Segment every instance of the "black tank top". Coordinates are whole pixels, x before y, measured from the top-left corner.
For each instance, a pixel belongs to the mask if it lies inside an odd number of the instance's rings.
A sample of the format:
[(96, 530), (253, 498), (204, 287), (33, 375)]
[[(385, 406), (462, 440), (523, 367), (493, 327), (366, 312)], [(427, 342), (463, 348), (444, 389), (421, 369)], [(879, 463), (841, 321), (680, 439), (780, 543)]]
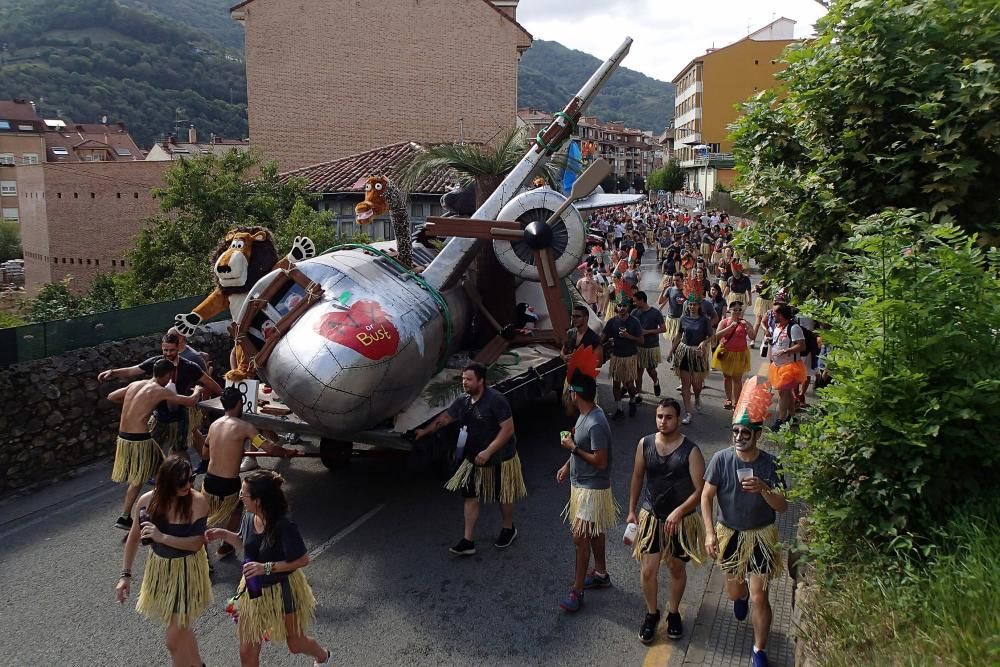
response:
[(646, 470), (642, 501), (642, 508), (652, 512), (659, 520), (665, 520), (669, 514), (691, 496), (695, 489), (689, 470), (689, 457), (691, 452), (697, 446), (686, 436), (678, 448), (666, 456), (661, 456), (657, 451), (655, 445), (655, 434), (643, 438), (643, 451)]
[[(207, 518), (203, 517), (191, 523), (183, 524), (178, 524), (166, 522), (160, 524), (156, 524), (163, 534), (181, 538), (186, 538), (201, 534), (205, 532), (207, 525)], [(181, 558), (190, 555), (195, 552), (182, 550), (159, 543), (155, 542), (151, 545), (154, 553), (164, 558)]]

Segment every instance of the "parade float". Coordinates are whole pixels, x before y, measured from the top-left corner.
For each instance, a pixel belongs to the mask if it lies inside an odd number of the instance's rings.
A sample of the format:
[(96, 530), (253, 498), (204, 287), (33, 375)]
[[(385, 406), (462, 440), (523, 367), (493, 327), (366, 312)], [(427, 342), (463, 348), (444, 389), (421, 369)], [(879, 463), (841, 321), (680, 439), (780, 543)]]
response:
[[(627, 39), (539, 134), (529, 151), (471, 217), (432, 217), (416, 242), (412, 242), (401, 195), (387, 178), (375, 174), (365, 182), (365, 200), (355, 208), (360, 223), (388, 210), (396, 231), (396, 242), (343, 245), (312, 257), (300, 257), (257, 278), (233, 315), (238, 365), (233, 378), (258, 378), (274, 392), (247, 402), (255, 410), (245, 417), (262, 429), (311, 435), (320, 439), (320, 458), (330, 468), (346, 464), (357, 445), (404, 450), (414, 447), (407, 434), (442, 411), (461, 389), (457, 378), (469, 360), (481, 361), (497, 370), (490, 384), (513, 400), (534, 399), (562, 389), (566, 366), (560, 353), (574, 299), (582, 303), (568, 278), (589, 253), (585, 225), (579, 210), (638, 202), (643, 195), (592, 194), (611, 168), (604, 160), (596, 160), (576, 180), (568, 196), (532, 182), (549, 159), (569, 140), (581, 115), (629, 51), (632, 39)], [(483, 251), (494, 251), (501, 265), (516, 277), (515, 303), (530, 305), (535, 313), (533, 328), (494, 321), (475, 281), (489, 279), (470, 270), (473, 260)], [(474, 311), (495, 328), (494, 339), (474, 351), (462, 347)], [(190, 332), (207, 314), (179, 315), (176, 322)], [(451, 443), (441, 443), (431, 458), (448, 457)], [(591, 327), (600, 331), (601, 321), (592, 314)], [(205, 304), (219, 305), (218, 297), (210, 296)], [(257, 409), (261, 401), (269, 401), (271, 409)]]

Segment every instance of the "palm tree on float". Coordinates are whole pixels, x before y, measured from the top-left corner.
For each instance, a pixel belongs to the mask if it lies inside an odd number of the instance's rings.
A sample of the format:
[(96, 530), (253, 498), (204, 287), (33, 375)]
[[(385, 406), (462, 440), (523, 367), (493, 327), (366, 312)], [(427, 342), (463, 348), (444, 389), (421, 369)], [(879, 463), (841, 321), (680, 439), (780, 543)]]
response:
[[(524, 127), (512, 127), (501, 130), (491, 142), (484, 144), (461, 142), (436, 144), (415, 155), (401, 167), (398, 176), (401, 188), (408, 193), (427, 175), (440, 168), (448, 168), (456, 174), (461, 185), (475, 184), (476, 209), (482, 205), (520, 161), (531, 147), (533, 142)], [(488, 304), (492, 315), (501, 323), (514, 322), (515, 304), (512, 297), (515, 289), (514, 277), (501, 266), (489, 244), (477, 258), (478, 287), (484, 303)], [(558, 189), (558, 178), (567, 161), (557, 157), (547, 163), (539, 175), (552, 187)]]

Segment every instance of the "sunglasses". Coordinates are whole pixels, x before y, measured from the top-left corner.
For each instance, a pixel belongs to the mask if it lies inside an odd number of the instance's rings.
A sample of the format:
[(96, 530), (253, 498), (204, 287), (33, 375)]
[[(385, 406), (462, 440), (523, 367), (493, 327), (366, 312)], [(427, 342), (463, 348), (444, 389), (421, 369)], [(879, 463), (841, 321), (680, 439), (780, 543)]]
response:
[(740, 428), (736, 429), (732, 429), (732, 434), (738, 438), (748, 438), (752, 436), (752, 431), (748, 429)]

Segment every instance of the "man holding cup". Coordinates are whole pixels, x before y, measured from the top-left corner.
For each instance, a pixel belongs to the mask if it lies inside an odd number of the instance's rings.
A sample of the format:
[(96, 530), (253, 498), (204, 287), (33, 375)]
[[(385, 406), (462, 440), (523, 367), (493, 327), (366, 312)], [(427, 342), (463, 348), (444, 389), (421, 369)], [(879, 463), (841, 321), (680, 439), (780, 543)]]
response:
[[(575, 573), (573, 586), (559, 606), (567, 612), (577, 612), (584, 602), (584, 588), (603, 588), (611, 585), (606, 564), (606, 531), (617, 523), (619, 510), (611, 488), (610, 473), (612, 437), (606, 414), (595, 404), (597, 388), (595, 379), (577, 370), (570, 380), (570, 395), (579, 414), (574, 430), (560, 433), (560, 445), (571, 453), (569, 458), (556, 474), (556, 483), (563, 483), (568, 477), (571, 483), (570, 498), (562, 514), (570, 525), (575, 549)], [(594, 569), (588, 572), (592, 552), (594, 559)]]
[(661, 561), (667, 563), (671, 579), (667, 618), (667, 637), (680, 640), (684, 632), (679, 607), (686, 585), (686, 562), (692, 559), (699, 564), (705, 560), (704, 535), (701, 519), (697, 515), (703, 484), (705, 462), (699, 447), (680, 431), (681, 407), (677, 400), (669, 398), (660, 401), (656, 411), (656, 433), (641, 438), (636, 449), (630, 490), (628, 523), (638, 525), (632, 554), (640, 563), (641, 584), (647, 612), (639, 633), (640, 642), (651, 644), (661, 617), (657, 599), (658, 575)]
[[(733, 447), (717, 452), (706, 469), (701, 511), (706, 533), (705, 544), (708, 555), (715, 559), (726, 576), (726, 593), (734, 603), (734, 616), (744, 621), (751, 605), (754, 636), (752, 667), (767, 667), (766, 647), (772, 616), (768, 596), (768, 582), (779, 574), (781, 568), (776, 513), (787, 511), (788, 503), (783, 493), (785, 483), (776, 457), (758, 448), (758, 442), (770, 399), (768, 391), (754, 376), (746, 382), (735, 411), (732, 427)], [(713, 525), (713, 504), (718, 499), (717, 522)]]

